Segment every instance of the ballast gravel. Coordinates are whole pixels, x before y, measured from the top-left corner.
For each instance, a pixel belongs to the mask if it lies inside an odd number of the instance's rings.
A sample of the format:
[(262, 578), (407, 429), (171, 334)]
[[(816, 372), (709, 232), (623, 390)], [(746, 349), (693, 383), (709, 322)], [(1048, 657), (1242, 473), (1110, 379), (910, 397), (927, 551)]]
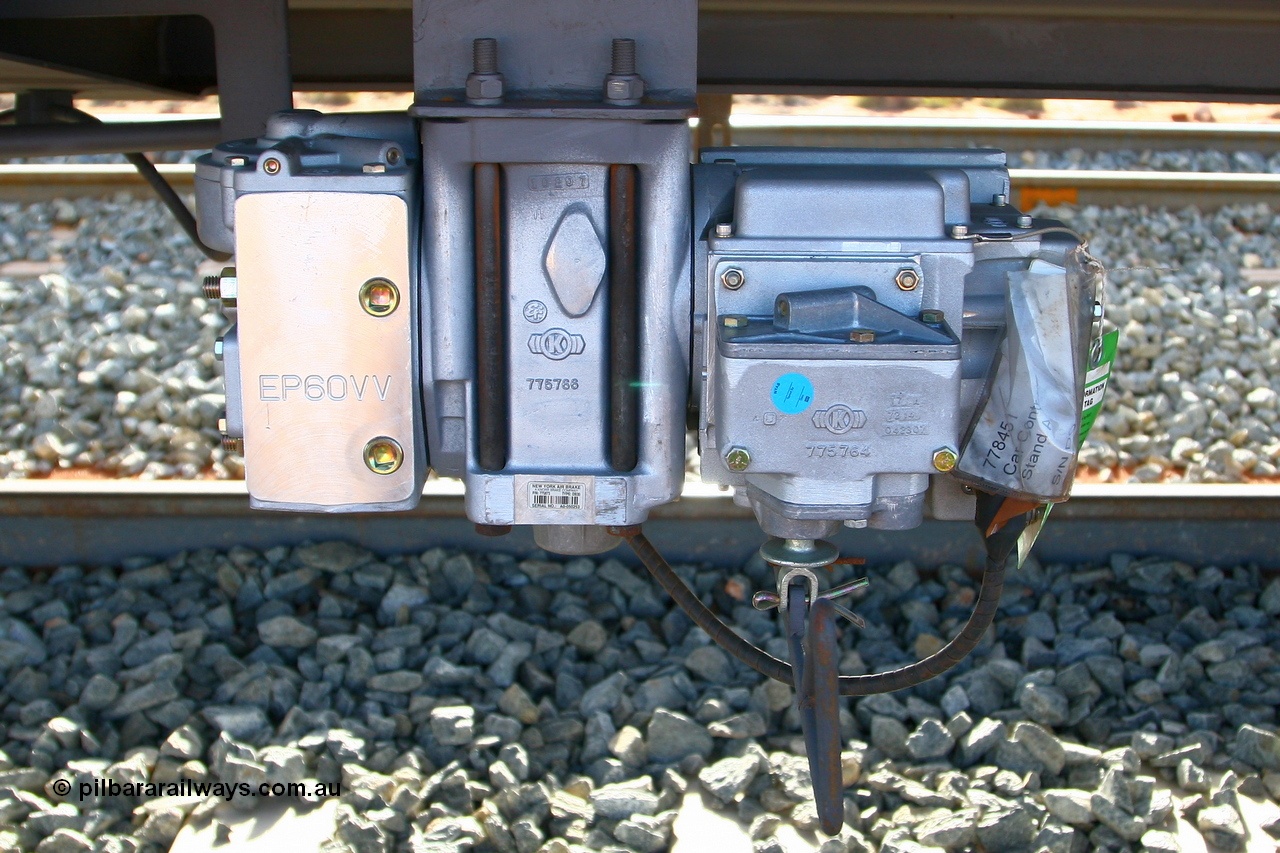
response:
[[(114, 566), (0, 571), (0, 851), (165, 851), (183, 827), (231, 840), (239, 818), (273, 805), (256, 796), (169, 796), (145, 785), (320, 783), (333, 787), (307, 802), (285, 798), (302, 811), (328, 803), (332, 828), (324, 851), (496, 851), (520, 853), (690, 850), (677, 831), (693, 797), (731, 820), (754, 851), (782, 850), (797, 837), (824, 853), (843, 851), (1170, 851), (1192, 832), (1220, 851), (1273, 843), (1266, 832), (1280, 833), (1280, 740), (1276, 733), (1280, 688), (1280, 583), (1251, 567), (1222, 568), (1116, 554), (1102, 565), (1026, 565), (1010, 577), (994, 631), (969, 660), (938, 679), (901, 693), (841, 701), (842, 766), (846, 828), (833, 839), (820, 834), (791, 691), (724, 656), (637, 570), (611, 557), (566, 560), (433, 551), (383, 556), (340, 542), (287, 549), (202, 551)], [(853, 606), (869, 622), (865, 631), (842, 630), (841, 671), (854, 675), (911, 661), (924, 637), (940, 643), (967, 619), (976, 588), (963, 567), (869, 566), (870, 588)], [(767, 567), (756, 558), (741, 567), (677, 566), (678, 574), (745, 636), (776, 654), (784, 653), (776, 616), (753, 610), (749, 592), (769, 585)], [(93, 784), (135, 785), (119, 795)]]
[[(61, 469), (88, 469), (107, 476), (146, 478), (242, 477), (242, 459), (221, 449), (216, 422), (224, 407), (224, 386), (212, 346), (226, 324), (218, 309), (201, 295), (196, 269), (201, 259), (158, 202), (122, 194), (111, 200), (81, 199), (28, 204), (0, 202), (0, 478), (39, 477)], [(1036, 211), (1062, 219), (1088, 238), (1091, 249), (1111, 271), (1106, 316), (1121, 332), (1119, 351), (1103, 412), (1080, 456), (1085, 468), (1102, 480), (1234, 482), (1273, 478), (1280, 472), (1280, 333), (1280, 222), (1273, 208), (1263, 204), (1226, 207), (1215, 211), (1102, 207), (1063, 207)]]

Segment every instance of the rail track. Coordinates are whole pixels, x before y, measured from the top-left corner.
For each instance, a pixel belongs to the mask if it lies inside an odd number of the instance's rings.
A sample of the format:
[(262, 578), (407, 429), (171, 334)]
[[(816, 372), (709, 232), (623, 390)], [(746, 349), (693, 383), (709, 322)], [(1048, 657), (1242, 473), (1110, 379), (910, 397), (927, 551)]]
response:
[[(436, 546), (529, 553), (536, 548), (527, 529), (496, 539), (478, 536), (464, 515), (461, 483), (451, 480), (429, 481), (419, 507), (406, 513), (316, 514), (278, 513), (250, 510), (243, 481), (0, 480), (0, 566), (107, 565), (132, 556), (166, 556), (185, 550), (242, 546), (261, 548), (335, 539), (353, 541), (379, 551), (418, 552)], [(1103, 485), (1079, 484), (1071, 500), (1055, 508), (1035, 550), (1041, 561), (1083, 562), (1105, 561), (1109, 554), (1160, 555), (1196, 564), (1229, 565), (1252, 562), (1271, 570), (1280, 570), (1280, 556), (1274, 548), (1273, 524), (1280, 522), (1280, 485)], [(726, 493), (690, 480), (680, 501), (655, 511), (646, 529), (673, 559), (729, 566), (745, 563), (760, 544), (760, 532), (749, 511), (734, 505)], [(930, 522), (910, 532), (847, 531), (838, 541), (844, 551), (877, 561), (915, 560), (928, 566), (946, 562), (980, 566), (981, 543), (968, 522)]]
[(1152, 150), (1209, 149), (1252, 151), (1270, 154), (1280, 150), (1280, 124), (1188, 122), (1129, 122), (1015, 119), (965, 119), (861, 116), (761, 115), (739, 113), (730, 116), (729, 125), (733, 145), (849, 146), (864, 147), (888, 146), (943, 147), (978, 145), (1012, 151), (1030, 149), (1046, 151), (1140, 149)]
[[(445, 542), (470, 549), (533, 550), (531, 537), (519, 531), (502, 540), (478, 539), (463, 514), (460, 485), (449, 481), (429, 482), (420, 508), (406, 514), (294, 515), (250, 511), (243, 482), (21, 480), (0, 482), (0, 565), (46, 565), (111, 562), (144, 551), (154, 556), (197, 547), (260, 546), (337, 538), (403, 551)], [(1280, 568), (1264, 523), (1280, 520), (1280, 485), (1079, 485), (1074, 499), (1056, 510), (1037, 547), (1042, 559), (1070, 561), (1101, 559), (1110, 551), (1172, 555), (1190, 561), (1229, 563), (1251, 561)], [(730, 121), (734, 144), (946, 146), (976, 143), (1009, 149), (1061, 150), (1067, 147), (1171, 149), (1205, 147), (1260, 151), (1280, 151), (1280, 125), (1190, 124), (734, 115)], [(1084, 204), (1212, 207), (1280, 199), (1280, 174), (1013, 169), (1011, 174), (1020, 207), (1042, 199)], [(759, 535), (750, 516), (721, 493), (690, 482), (681, 501), (654, 514), (654, 538), (664, 540), (673, 557), (727, 563), (747, 559)], [(150, 192), (129, 164), (84, 165), (0, 164), (0, 202)], [(976, 563), (979, 545), (963, 524), (933, 522), (910, 534), (852, 533), (842, 544), (874, 559), (914, 558)], [(188, 192), (194, 183), (194, 166), (163, 164), (157, 169), (178, 188)]]
[[(731, 114), (728, 121), (733, 145), (785, 145), (874, 147), (878, 146), (963, 147), (975, 144), (1008, 150), (1033, 149), (1046, 151), (1134, 149), (1163, 150), (1215, 148), (1272, 153), (1280, 150), (1280, 123), (1052, 120), (1016, 118), (934, 118), (928, 117), (753, 114), (745, 111)], [(217, 114), (131, 114), (110, 114), (102, 117), (103, 123), (218, 119)], [(695, 118), (689, 123), (696, 128), (701, 119)]]
[[(767, 145), (935, 147), (982, 145), (1013, 151), (1029, 149), (1059, 152), (1073, 147), (1098, 152), (1123, 148), (1156, 150), (1211, 149), (1273, 153), (1280, 151), (1280, 124), (1047, 121), (999, 119), (980, 120), (806, 116), (770, 116), (740, 114), (729, 117), (730, 139), (736, 145)], [(1206, 208), (1263, 201), (1280, 194), (1280, 174), (1236, 172), (1115, 171), (1012, 168), (1015, 202), (1026, 209), (1041, 201), (1102, 205), (1199, 206)], [(0, 199), (24, 201), (45, 200), (61, 196), (105, 196), (123, 191), (142, 192), (148, 190), (128, 163), (81, 165), (0, 164)], [(157, 166), (162, 175), (180, 189), (190, 189), (194, 181), (194, 166), (187, 164)]]
[[(1195, 205), (1208, 209), (1234, 204), (1264, 202), (1280, 197), (1280, 174), (1026, 169), (1010, 169), (1017, 206), (1028, 209), (1043, 200), (1053, 203), (1167, 207)], [(39, 201), (68, 196), (101, 197), (121, 192), (149, 193), (148, 189), (129, 164), (57, 165), (0, 164), (0, 201)], [(158, 169), (178, 190), (189, 191), (194, 183), (194, 166), (183, 164), (158, 165)]]

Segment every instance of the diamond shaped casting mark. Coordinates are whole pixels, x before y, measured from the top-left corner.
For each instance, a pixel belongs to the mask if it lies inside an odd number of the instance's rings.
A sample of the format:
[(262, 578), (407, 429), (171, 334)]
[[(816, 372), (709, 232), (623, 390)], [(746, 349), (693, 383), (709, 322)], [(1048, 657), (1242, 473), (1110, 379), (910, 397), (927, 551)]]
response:
[(560, 305), (570, 317), (581, 317), (590, 307), (601, 284), (607, 265), (607, 258), (602, 244), (589, 216), (581, 210), (571, 209), (565, 213), (553, 232), (547, 246), (544, 263), (547, 278)]

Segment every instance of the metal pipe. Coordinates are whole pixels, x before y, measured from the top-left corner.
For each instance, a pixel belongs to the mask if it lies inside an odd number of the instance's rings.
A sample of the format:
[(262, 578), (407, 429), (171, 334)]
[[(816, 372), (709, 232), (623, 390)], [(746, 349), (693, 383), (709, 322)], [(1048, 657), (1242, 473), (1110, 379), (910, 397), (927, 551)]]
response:
[(485, 471), (499, 471), (506, 467), (508, 452), (508, 409), (507, 352), (504, 272), (502, 266), (502, 227), (501, 172), (498, 164), (477, 164), (474, 168), (475, 313), (476, 374), (475, 389), (478, 442), (476, 463)]
[(202, 120), (97, 124), (0, 125), (0, 157), (36, 157), (120, 153), (124, 154), (145, 151), (210, 149), (221, 140), (221, 121), (203, 118)]
[(610, 458), (613, 469), (620, 472), (632, 471), (638, 463), (639, 433), (640, 302), (637, 241), (637, 168), (633, 165), (614, 165), (610, 167), (609, 192), (609, 210), (610, 254), (609, 264), (610, 410)]

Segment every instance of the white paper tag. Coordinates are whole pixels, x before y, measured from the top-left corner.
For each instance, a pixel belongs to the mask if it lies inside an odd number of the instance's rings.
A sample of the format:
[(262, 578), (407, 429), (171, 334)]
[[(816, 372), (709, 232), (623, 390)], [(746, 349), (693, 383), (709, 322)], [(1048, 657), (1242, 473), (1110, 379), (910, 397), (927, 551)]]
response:
[(1079, 416), (1078, 379), (1074, 355), (1072, 302), (1065, 268), (1037, 258), (1024, 273), (1009, 273), (1008, 330), (1001, 347), (1001, 359), (988, 396), (956, 469), (962, 479), (974, 481), (997, 492), (1039, 501), (1063, 500), (1069, 492), (1078, 448)]

